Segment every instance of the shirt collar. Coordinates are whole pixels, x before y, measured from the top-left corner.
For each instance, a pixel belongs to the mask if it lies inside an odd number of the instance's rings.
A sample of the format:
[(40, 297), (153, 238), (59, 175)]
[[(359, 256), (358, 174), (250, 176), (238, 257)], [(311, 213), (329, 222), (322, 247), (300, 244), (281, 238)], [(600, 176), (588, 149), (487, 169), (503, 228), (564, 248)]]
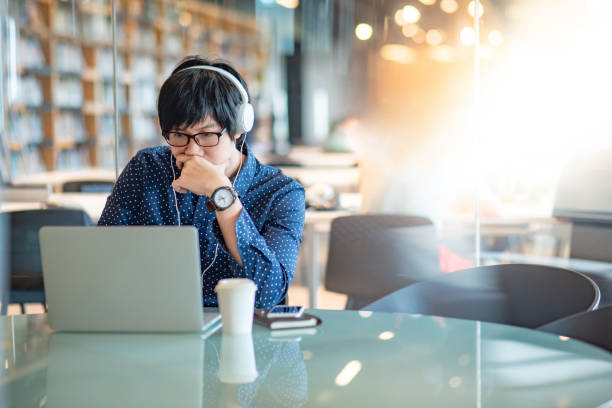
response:
[[(234, 188), (240, 197), (243, 197), (247, 192), (252, 183), (256, 168), (256, 160), (254, 156), (250, 151), (250, 150), (245, 143), (244, 149), (247, 156), (246, 162), (242, 164), (242, 168), (240, 169), (235, 181)], [(234, 179), (229, 180), (233, 183)]]

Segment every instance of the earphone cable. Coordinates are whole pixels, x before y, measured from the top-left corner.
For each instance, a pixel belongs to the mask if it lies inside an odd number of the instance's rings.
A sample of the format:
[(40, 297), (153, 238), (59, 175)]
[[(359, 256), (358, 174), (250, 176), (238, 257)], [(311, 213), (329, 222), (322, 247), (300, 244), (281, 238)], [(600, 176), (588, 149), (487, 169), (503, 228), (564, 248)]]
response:
[[(172, 190), (174, 197), (174, 201), (175, 207), (177, 214), (178, 225), (180, 228), (181, 224), (180, 215), (176, 193), (176, 192), (173, 187)], [(170, 165), (173, 175), (173, 181), (176, 180), (176, 176), (172, 162), (172, 158), (173, 156), (171, 152), (170, 153)]]

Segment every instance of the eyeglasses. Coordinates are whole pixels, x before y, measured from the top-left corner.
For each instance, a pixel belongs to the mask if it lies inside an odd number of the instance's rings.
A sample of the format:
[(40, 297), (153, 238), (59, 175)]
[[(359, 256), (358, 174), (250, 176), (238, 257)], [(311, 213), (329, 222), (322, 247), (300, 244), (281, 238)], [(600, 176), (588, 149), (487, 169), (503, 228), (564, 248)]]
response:
[(163, 134), (164, 138), (170, 146), (177, 147), (184, 147), (188, 145), (190, 139), (194, 139), (197, 144), (202, 147), (212, 147), (218, 145), (220, 137), (226, 132), (227, 128), (225, 128), (219, 132), (208, 132), (191, 135), (175, 131), (168, 132)]

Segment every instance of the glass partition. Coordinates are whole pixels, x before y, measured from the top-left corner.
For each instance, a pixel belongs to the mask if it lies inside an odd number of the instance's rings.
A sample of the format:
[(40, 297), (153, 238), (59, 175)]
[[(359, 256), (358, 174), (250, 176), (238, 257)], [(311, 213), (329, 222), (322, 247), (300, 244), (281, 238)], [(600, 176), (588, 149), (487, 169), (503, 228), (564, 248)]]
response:
[[(602, 292), (602, 304), (610, 303), (611, 296), (610, 217), (612, 206), (612, 197), (608, 186), (612, 123), (607, 112), (607, 96), (612, 88), (612, 80), (609, 74), (612, 60), (606, 46), (611, 31), (606, 21), (612, 13), (610, 2), (596, 0), (583, 2), (517, 1), (506, 2), (502, 29), (499, 34), (483, 31), (482, 43), (501, 42), (501, 54), (488, 58), (483, 45), (481, 106), (478, 113), (480, 130), (479, 161), (481, 184), (483, 249), (481, 259), (483, 263), (516, 262), (536, 263), (565, 267), (586, 273), (598, 283)], [(485, 2), (485, 22), (489, 11)]]

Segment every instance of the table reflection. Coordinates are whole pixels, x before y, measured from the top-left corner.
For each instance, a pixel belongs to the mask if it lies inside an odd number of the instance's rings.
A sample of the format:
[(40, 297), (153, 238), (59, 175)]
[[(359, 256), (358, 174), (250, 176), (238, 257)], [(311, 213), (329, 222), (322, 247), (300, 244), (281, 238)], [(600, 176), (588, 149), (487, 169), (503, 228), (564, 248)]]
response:
[(300, 336), (272, 337), (266, 332), (259, 332), (252, 336), (225, 336), (218, 334), (206, 340), (198, 334), (115, 334), (53, 333), (48, 336), (47, 366), (45, 371), (43, 351), (36, 354), (41, 369), (27, 376), (29, 385), (34, 380), (43, 382), (36, 389), (44, 392), (34, 395), (14, 386), (11, 401), (16, 407), (40, 403), (48, 407), (106, 407), (110, 406), (155, 407), (179, 406), (183, 407), (234, 406), (297, 407), (307, 402), (307, 374), (300, 346)]
[[(204, 391), (204, 407), (248, 407), (252, 406), (273, 407), (299, 407), (307, 403), (308, 387), (306, 366), (304, 362), (300, 345), (300, 337), (276, 338), (268, 337), (266, 332), (259, 331), (253, 334), (253, 346), (255, 351), (256, 365), (258, 375), (252, 382), (237, 384), (226, 383), (218, 374), (221, 367), (220, 363), (226, 356), (221, 354), (228, 350), (223, 348), (228, 346), (227, 337), (219, 335), (208, 339), (206, 343)], [(248, 352), (244, 354), (248, 359)]]
[(47, 382), (47, 406), (51, 408), (56, 407), (103, 407), (120, 406), (143, 407), (166, 407), (170, 406), (195, 407), (202, 407), (203, 355), (204, 350), (202, 337), (195, 334), (174, 335), (128, 334), (83, 334), (53, 333), (50, 338), (48, 357)]

